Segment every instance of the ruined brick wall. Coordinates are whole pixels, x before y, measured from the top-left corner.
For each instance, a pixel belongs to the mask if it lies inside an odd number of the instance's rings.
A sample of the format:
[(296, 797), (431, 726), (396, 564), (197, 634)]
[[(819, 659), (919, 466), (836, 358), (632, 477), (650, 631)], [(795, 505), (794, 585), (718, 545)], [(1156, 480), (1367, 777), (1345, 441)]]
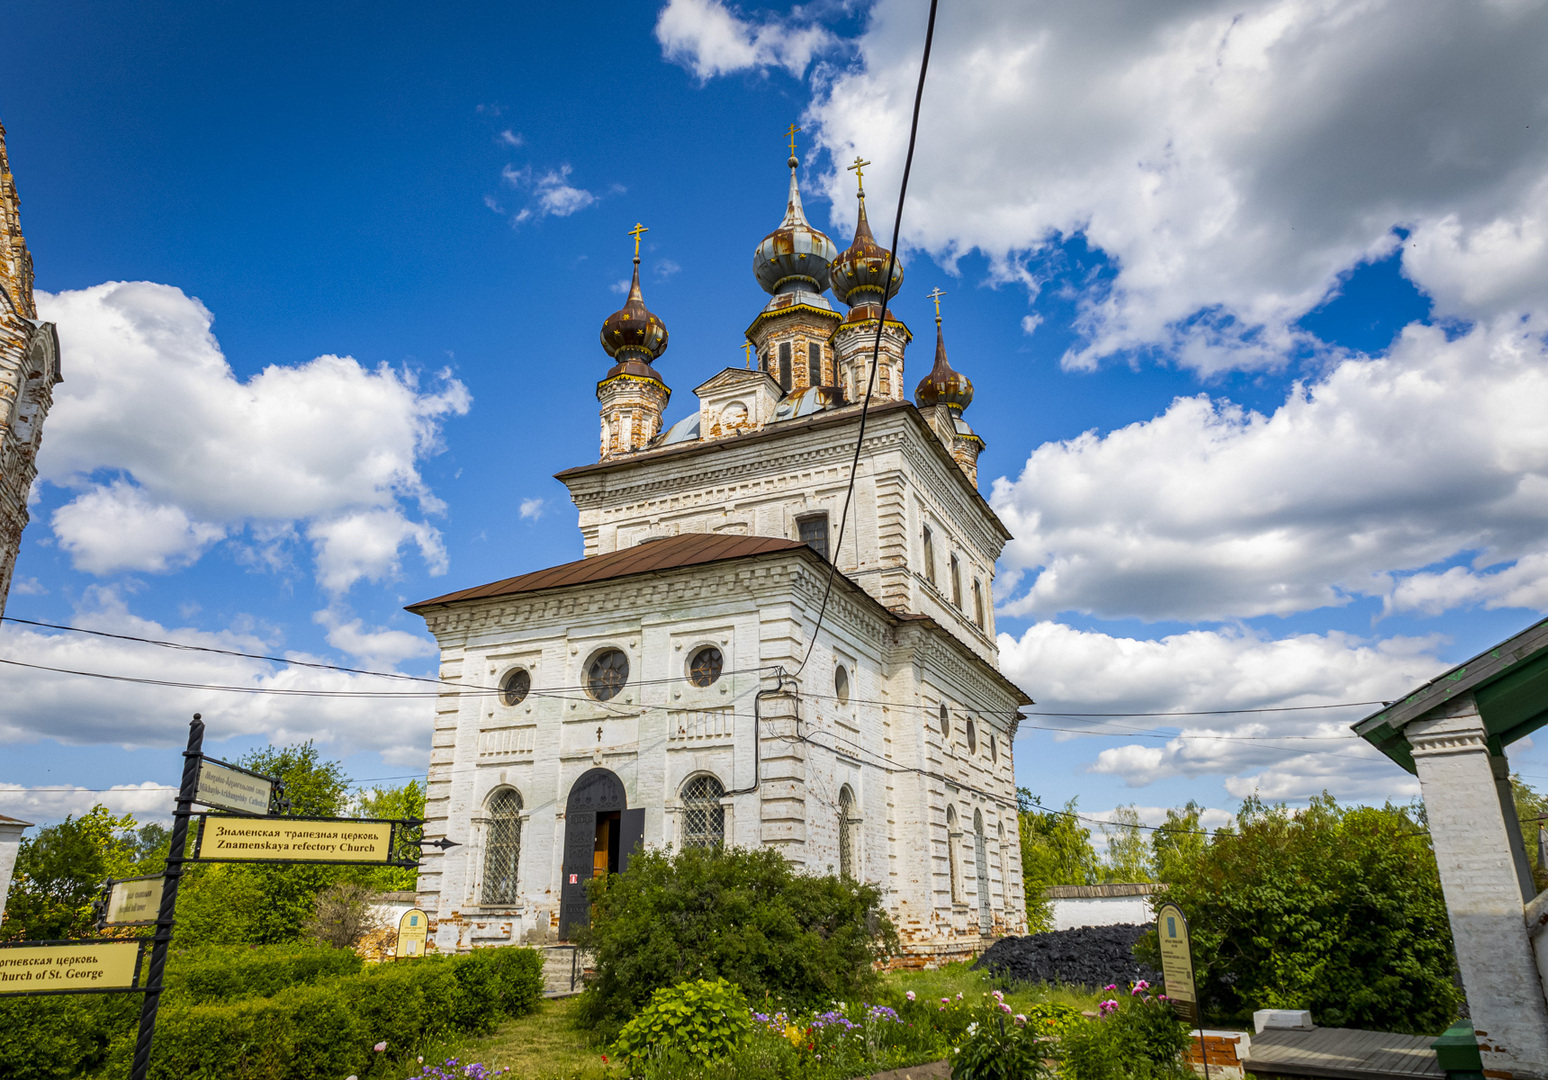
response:
[(51, 404), (52, 387), (59, 381), (57, 337), (51, 324), (38, 322), (33, 293), (33, 263), (20, 227), (19, 202), (5, 143), (5, 128), (0, 124), (0, 614), (3, 614), (23, 531), (28, 521), (27, 496), (36, 473), (36, 456), (41, 440), (41, 430)]

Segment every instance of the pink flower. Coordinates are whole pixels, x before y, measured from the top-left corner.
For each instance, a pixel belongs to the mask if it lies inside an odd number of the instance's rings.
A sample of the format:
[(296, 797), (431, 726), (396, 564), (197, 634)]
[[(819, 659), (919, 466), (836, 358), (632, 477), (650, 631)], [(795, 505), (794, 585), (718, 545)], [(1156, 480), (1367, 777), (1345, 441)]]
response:
[(385, 1052), (387, 1045), (386, 1041), (382, 1041), (374, 1045), (373, 1050), (378, 1053)]
[(906, 997), (907, 1001), (912, 1002), (916, 1001), (916, 996), (914, 991), (911, 990), (906, 992)]
[(1117, 987), (1116, 984), (1110, 984), (1103, 987), (1103, 991), (1110, 991), (1108, 992), (1116, 991)]
[(1150, 984), (1146, 981), (1142, 979), (1135, 984), (1135, 989), (1142, 991), (1150, 989)]
[(1157, 996), (1157, 1000), (1160, 1002), (1166, 1002), (1171, 999), (1166, 995), (1162, 994)]
[(1099, 1002), (1099, 1012), (1104, 1017), (1118, 1010), (1118, 1001), (1110, 999)]
[(956, 999), (959, 1001), (963, 999), (963, 995), (960, 991), (956, 996)]
[(1027, 1022), (1027, 1017), (1023, 1014), (1015, 1014), (1013, 1018), (1015, 1025), (1019, 1027), (1024, 1026)]
[(1002, 1002), (999, 1005), (1000, 1010), (1007, 1014), (1012, 1013), (1012, 1007)]

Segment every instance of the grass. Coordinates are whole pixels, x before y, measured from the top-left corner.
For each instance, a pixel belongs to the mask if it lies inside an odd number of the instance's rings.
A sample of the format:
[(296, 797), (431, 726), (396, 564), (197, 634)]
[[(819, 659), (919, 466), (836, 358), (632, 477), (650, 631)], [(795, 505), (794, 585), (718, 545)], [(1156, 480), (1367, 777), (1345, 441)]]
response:
[[(494, 1068), (509, 1068), (508, 1080), (603, 1080), (605, 1072), (601, 1057), (606, 1047), (593, 1045), (577, 1018), (579, 998), (544, 1000), (536, 1013), (505, 1023), (489, 1036), (457, 1038), (432, 1046), (424, 1054), (425, 1063), (437, 1064), (449, 1057), (464, 1063), (479, 1062)], [(955, 963), (938, 970), (888, 973), (883, 986), (896, 995), (911, 990), (920, 998), (954, 997), (959, 993), (968, 999), (997, 988), (1005, 990), (1007, 1002), (1015, 1009), (1037, 1002), (1057, 1003), (1092, 1011), (1105, 995), (1078, 987), (1007, 984), (984, 972), (971, 971), (967, 963)], [(418, 1075), (419, 1064), (411, 1059), (396, 1070), (381, 1073), (382, 1080), (399, 1080)]]

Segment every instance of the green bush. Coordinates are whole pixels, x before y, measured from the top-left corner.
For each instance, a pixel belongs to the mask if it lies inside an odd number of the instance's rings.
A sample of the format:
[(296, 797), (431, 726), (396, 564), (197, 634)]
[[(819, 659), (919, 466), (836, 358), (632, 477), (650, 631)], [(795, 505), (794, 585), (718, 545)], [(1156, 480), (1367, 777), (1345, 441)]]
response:
[(363, 965), (362, 959), (352, 950), (296, 944), (255, 948), (244, 946), (204, 946), (174, 952), (168, 967), (166, 985), (169, 992), (185, 994), (195, 1001), (233, 1000), (250, 997), (269, 997), (288, 987), (359, 973)]
[(701, 1060), (718, 1060), (729, 1056), (751, 1033), (753, 1025), (750, 1009), (740, 989), (722, 979), (689, 981), (655, 991), (646, 1007), (622, 1029), (613, 1051), (622, 1059), (634, 1065), (647, 1056), (666, 1058), (678, 1054)]
[(839, 877), (798, 874), (777, 850), (691, 848), (676, 854), (648, 850), (635, 855), (628, 871), (592, 881), (592, 924), (577, 935), (580, 943), (594, 952), (596, 975), (584, 992), (580, 1008), (583, 1019), (605, 1036), (614, 1033), (659, 989), (692, 979), (725, 979), (740, 986), (751, 1000), (776, 999), (797, 1007), (856, 997), (877, 985), (873, 962), (894, 952), (898, 940), (882, 909), (878, 889)]
[(129, 994), (18, 997), (0, 997), (0, 1080), (62, 1080), (82, 1075), (102, 1065), (112, 1039), (137, 1025), (140, 1008), (140, 996)]
[(1192, 1080), (1192, 1071), (1181, 1058), (1189, 1039), (1189, 1028), (1164, 1001), (1143, 992), (1145, 984), (1140, 982), (1131, 993), (1109, 988), (1116, 996), (1103, 1004), (1099, 1020), (1072, 1020), (1061, 1025), (1059, 1039), (1063, 1075), (1069, 1080)]
[[(1326, 794), (1294, 814), (1282, 806), (1266, 807), (1253, 798), (1243, 802), (1235, 829), (1220, 832), (1193, 857), (1175, 861), (1165, 899), (1178, 904), (1189, 920), (1197, 985), (1207, 1021), (1243, 1025), (1257, 1008), (1309, 1008), (1317, 1025), (1427, 1034), (1442, 1032), (1454, 1019), (1459, 1001), (1450, 928), (1429, 836), (1400, 807), (1341, 807)], [(1141, 958), (1159, 968), (1154, 931), (1136, 947)]]
[(953, 1048), (950, 1058), (953, 1080), (1035, 1080), (1051, 1073), (1043, 1061), (1050, 1052), (1049, 1042), (1023, 1021), (1020, 1025), (1001, 1014), (971, 1024), (959, 1045)]

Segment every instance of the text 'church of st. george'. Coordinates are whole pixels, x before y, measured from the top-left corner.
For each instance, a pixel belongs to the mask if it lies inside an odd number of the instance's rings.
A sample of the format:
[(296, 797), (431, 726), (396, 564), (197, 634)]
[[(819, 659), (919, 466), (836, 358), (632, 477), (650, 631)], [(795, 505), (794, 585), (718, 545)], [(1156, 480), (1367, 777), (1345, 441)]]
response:
[[(949, 364), (938, 318), (932, 369), (905, 398), (905, 353), (913, 335), (886, 305), (904, 271), (870, 233), (862, 189), (854, 242), (842, 252), (804, 217), (793, 150), (786, 216), (754, 251), (753, 276), (771, 297), (745, 331), (757, 366), (720, 370), (696, 387), (698, 411), (663, 431), (669, 388), (655, 366), (667, 348), (667, 328), (641, 297), (637, 231), (634, 276), (625, 306), (603, 322), (601, 346), (614, 363), (599, 383), (601, 460), (558, 473), (578, 508), (584, 559), (413, 604), (439, 643), (444, 691), (437, 700), (425, 832), (461, 845), (426, 853), (417, 888), (440, 950), (565, 940), (588, 917), (587, 880), (626, 868), (634, 850), (710, 845), (776, 848), (806, 873), (841, 874), (879, 886), (910, 963), (935, 963), (981, 950), (988, 936), (1025, 932), (1012, 748), (1026, 694), (999, 672), (990, 590), (996, 559), (1011, 536), (977, 489), (977, 458), (985, 444), (962, 417), (974, 390)], [(847, 525), (839, 529), (868, 386), (871, 392)]]

